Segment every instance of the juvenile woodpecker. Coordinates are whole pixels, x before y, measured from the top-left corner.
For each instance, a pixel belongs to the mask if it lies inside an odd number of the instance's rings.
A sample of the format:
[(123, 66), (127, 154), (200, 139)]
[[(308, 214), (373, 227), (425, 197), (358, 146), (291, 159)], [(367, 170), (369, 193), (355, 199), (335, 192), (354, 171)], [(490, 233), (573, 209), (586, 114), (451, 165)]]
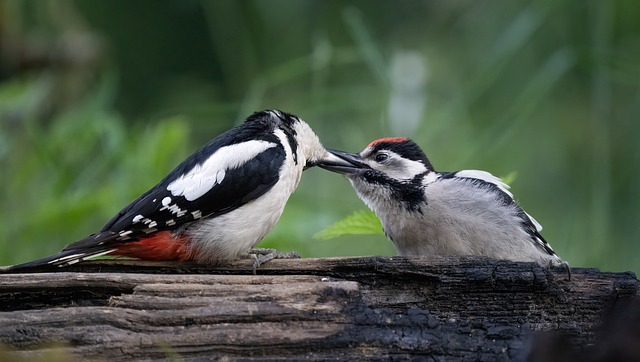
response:
[(372, 142), (359, 154), (351, 154), (339, 151), (329, 151), (352, 165), (326, 163), (318, 166), (346, 175), (359, 196), (377, 215), (381, 221), (385, 234), (391, 239), (400, 255), (436, 255), (453, 256), (472, 255), (519, 261), (533, 261), (545, 266), (568, 266), (556, 254), (540, 233), (542, 228), (538, 222), (519, 207), (505, 183), (488, 172), (476, 170), (466, 170), (454, 172), (436, 172), (419, 146), (408, 138), (384, 138)]
[[(101, 255), (124, 256), (147, 260), (190, 260), (213, 265), (236, 259), (253, 251), (253, 247), (271, 230), (281, 215), (288, 199), (299, 183), (303, 170), (321, 161), (342, 162), (326, 151), (308, 124), (294, 115), (275, 110), (253, 113), (244, 123), (221, 134), (186, 159), (157, 184), (121, 210), (98, 232), (67, 246), (59, 253), (39, 260), (14, 266), (9, 270), (14, 270), (43, 265), (65, 266)], [(268, 253), (257, 258), (253, 268), (276, 255)]]

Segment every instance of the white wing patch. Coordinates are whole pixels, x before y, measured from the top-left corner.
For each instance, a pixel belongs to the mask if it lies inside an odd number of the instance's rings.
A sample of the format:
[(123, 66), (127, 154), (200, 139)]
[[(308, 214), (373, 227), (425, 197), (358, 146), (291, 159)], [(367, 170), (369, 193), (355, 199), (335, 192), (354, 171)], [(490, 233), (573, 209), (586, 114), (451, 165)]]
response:
[(227, 170), (237, 168), (269, 148), (276, 147), (276, 143), (260, 140), (253, 140), (223, 147), (222, 147), (209, 157), (204, 163), (197, 165), (190, 171), (172, 182), (167, 186), (167, 190), (174, 196), (184, 196), (188, 201), (192, 201), (204, 195), (216, 185), (224, 180)]
[(508, 189), (511, 187), (505, 183), (499, 178), (495, 176), (488, 172), (479, 170), (464, 170), (456, 172), (455, 176), (460, 177), (472, 178), (479, 179), (486, 182), (493, 184), (507, 194), (513, 199), (513, 195)]
[[(394, 152), (386, 150), (386, 154), (388, 152), (390, 159), (401, 160), (401, 162), (397, 162), (394, 166), (386, 168), (385, 172), (387, 176), (393, 179), (402, 180), (411, 180), (417, 176), (426, 172), (427, 170), (426, 166), (421, 162), (419, 161), (407, 159)], [(361, 154), (366, 154), (364, 150)]]

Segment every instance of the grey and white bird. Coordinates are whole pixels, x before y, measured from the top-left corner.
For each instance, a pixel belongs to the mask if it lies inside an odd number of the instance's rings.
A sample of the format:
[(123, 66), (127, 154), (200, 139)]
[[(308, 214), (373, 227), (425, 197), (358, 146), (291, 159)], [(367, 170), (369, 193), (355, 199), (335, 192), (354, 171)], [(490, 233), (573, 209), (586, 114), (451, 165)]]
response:
[[(296, 116), (275, 109), (253, 113), (244, 123), (221, 134), (187, 158), (156, 185), (121, 210), (98, 232), (67, 246), (59, 253), (42, 259), (11, 267), (10, 271), (45, 265), (66, 266), (90, 258), (103, 255), (132, 257), (145, 260), (190, 260), (213, 265), (228, 262), (254, 252), (253, 248), (274, 226), (283, 212), (286, 202), (299, 183), (303, 170), (320, 161), (345, 162), (327, 152), (309, 125)], [(278, 255), (272, 252), (256, 257), (257, 265)]]
[(453, 256), (471, 255), (518, 261), (533, 261), (545, 266), (564, 266), (568, 268), (568, 264), (560, 259), (540, 233), (541, 225), (517, 204), (507, 186), (498, 178), (485, 171), (467, 170), (452, 172), (437, 172), (419, 146), (408, 138), (384, 138), (372, 142), (359, 154), (352, 154), (339, 151), (329, 151), (352, 165), (326, 163), (319, 166), (346, 175), (360, 198), (375, 212), (381, 221), (385, 234), (391, 239), (400, 255)]

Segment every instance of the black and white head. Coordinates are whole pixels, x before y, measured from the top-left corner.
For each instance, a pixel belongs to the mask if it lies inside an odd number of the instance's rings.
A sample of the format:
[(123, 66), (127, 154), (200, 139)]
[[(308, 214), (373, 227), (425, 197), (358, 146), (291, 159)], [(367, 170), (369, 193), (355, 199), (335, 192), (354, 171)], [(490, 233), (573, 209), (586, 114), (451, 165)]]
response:
[(325, 150), (316, 134), (307, 123), (298, 117), (292, 114), (277, 110), (267, 110), (256, 112), (247, 118), (244, 127), (251, 128), (255, 127), (272, 129), (272, 133), (276, 135), (282, 145), (286, 145), (290, 148), (294, 162), (302, 167), (307, 168), (313, 166), (321, 160), (329, 159), (333, 160), (337, 159)]
[(422, 188), (423, 180), (431, 175), (435, 175), (432, 165), (424, 153), (418, 145), (408, 138), (384, 138), (371, 142), (360, 154), (351, 154), (340, 151), (332, 150), (331, 153), (345, 161), (351, 165), (324, 163), (318, 166), (347, 176), (360, 196), (370, 208), (376, 209), (376, 205), (394, 200), (402, 202), (408, 209), (419, 210), (420, 203), (424, 201), (424, 194)]

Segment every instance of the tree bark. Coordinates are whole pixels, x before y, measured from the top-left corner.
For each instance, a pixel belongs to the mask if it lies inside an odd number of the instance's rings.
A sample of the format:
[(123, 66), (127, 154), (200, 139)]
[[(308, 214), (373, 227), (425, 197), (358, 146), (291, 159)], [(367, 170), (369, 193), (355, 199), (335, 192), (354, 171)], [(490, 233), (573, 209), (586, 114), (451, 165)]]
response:
[(524, 359), (530, 351), (536, 331), (561, 331), (574, 344), (583, 349), (596, 342), (596, 330), (603, 315), (617, 305), (638, 297), (638, 281), (633, 273), (607, 273), (592, 269), (573, 269), (570, 281), (565, 270), (547, 270), (533, 263), (519, 263), (479, 258), (442, 258), (431, 260), (418, 257), (359, 257), (314, 259), (274, 260), (260, 267), (257, 275), (251, 275), (250, 261), (239, 261), (227, 266), (214, 268), (190, 263), (150, 262), (127, 260), (99, 260), (33, 274), (0, 274), (0, 343), (10, 349), (9, 355), (28, 358), (53, 351), (82, 359), (121, 360), (198, 360), (202, 359), (283, 360), (388, 360), (432, 359), (497, 360)]

